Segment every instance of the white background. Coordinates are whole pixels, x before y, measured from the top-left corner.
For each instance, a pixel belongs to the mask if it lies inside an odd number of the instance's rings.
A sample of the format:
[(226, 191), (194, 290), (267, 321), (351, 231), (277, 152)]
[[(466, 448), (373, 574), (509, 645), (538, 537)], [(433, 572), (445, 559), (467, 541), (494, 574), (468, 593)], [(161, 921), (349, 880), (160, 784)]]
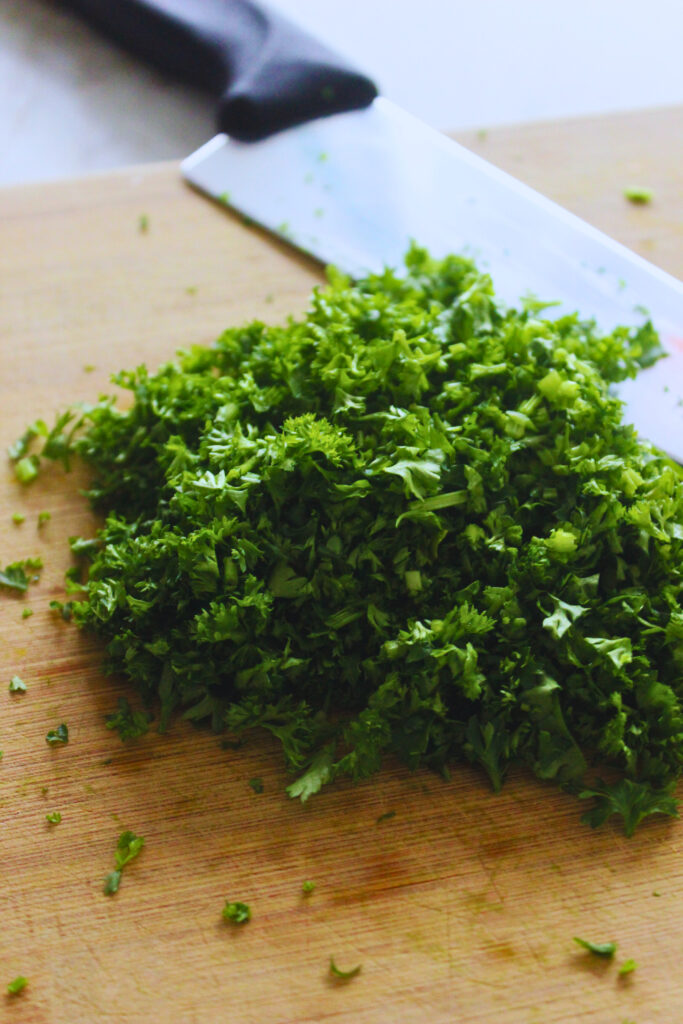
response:
[[(275, 5), (350, 59), (377, 82), (384, 94), (438, 128), (448, 130), (683, 103), (683, 0), (419, 0), (275, 0)], [(171, 82), (128, 57), (56, 5), (42, 0), (0, 0), (0, 184), (62, 177), (131, 163), (183, 157), (214, 133), (212, 98)]]

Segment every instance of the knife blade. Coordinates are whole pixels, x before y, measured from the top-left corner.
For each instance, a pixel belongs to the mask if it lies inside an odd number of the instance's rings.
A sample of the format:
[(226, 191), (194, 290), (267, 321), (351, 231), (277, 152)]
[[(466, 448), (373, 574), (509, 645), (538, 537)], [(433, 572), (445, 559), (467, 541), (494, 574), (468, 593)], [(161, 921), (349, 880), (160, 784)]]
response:
[(557, 304), (544, 315), (576, 311), (608, 330), (619, 324), (635, 325), (650, 317), (669, 356), (619, 388), (627, 418), (652, 442), (683, 462), (683, 284), (572, 214), (377, 95), (373, 83), (261, 4), (240, 0), (68, 0), (70, 4), (154, 62), (219, 92), (218, 134), (181, 163), (181, 172), (189, 183), (325, 263), (333, 263), (353, 276), (398, 266), (413, 240), (438, 257), (454, 251), (469, 254), (492, 275), (497, 294), (504, 303), (513, 304), (527, 292)]

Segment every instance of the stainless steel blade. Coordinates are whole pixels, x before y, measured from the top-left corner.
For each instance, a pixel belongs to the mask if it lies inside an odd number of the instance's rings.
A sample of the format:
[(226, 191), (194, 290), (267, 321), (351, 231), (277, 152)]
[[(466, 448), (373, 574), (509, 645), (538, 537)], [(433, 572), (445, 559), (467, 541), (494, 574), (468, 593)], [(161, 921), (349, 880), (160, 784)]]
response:
[(255, 143), (241, 143), (220, 134), (183, 162), (182, 173), (193, 185), (228, 204), (297, 247), (356, 276), (388, 266), (399, 267), (412, 240), (439, 256), (454, 252), (469, 254), (491, 274), (500, 300), (511, 305), (526, 294), (561, 303), (547, 315), (576, 310), (607, 330), (619, 323), (636, 325), (649, 314), (671, 356), (621, 387), (629, 418), (644, 436), (683, 461), (683, 284), (551, 201), (429, 127), (381, 97), (367, 109), (316, 120)]

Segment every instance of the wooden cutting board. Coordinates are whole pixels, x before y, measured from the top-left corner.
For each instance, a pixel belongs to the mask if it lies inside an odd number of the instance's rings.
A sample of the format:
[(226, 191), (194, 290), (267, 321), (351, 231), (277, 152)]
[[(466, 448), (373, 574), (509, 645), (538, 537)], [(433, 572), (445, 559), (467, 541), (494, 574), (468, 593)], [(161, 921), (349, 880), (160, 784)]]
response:
[[(593, 832), (579, 824), (579, 802), (517, 772), (497, 797), (480, 774), (457, 766), (449, 783), (425, 771), (412, 774), (389, 760), (380, 775), (358, 786), (342, 780), (303, 807), (283, 795), (287, 780), (276, 745), (262, 738), (226, 751), (215, 736), (180, 723), (165, 737), (153, 733), (125, 747), (103, 724), (122, 690), (100, 673), (98, 645), (49, 611), (50, 600), (61, 596), (70, 534), (91, 534), (95, 524), (77, 491), (83, 477), (52, 470), (28, 488), (18, 485), (8, 464), (0, 470), (0, 565), (39, 554), (46, 568), (24, 598), (0, 592), (0, 908), (0, 988), (21, 973), (30, 980), (22, 995), (0, 997), (0, 1020), (28, 1024), (141, 1024), (145, 1022), (291, 1024), (329, 1020), (346, 1024), (624, 1022), (672, 1024), (683, 1019), (683, 824), (653, 819), (628, 842), (615, 826)], [(319, 269), (183, 186), (175, 164), (131, 169), (80, 180), (0, 192), (0, 447), (5, 448), (31, 421), (108, 390), (109, 373), (144, 361), (153, 368), (181, 346), (211, 342), (223, 327), (256, 317), (274, 321), (302, 311)], [(573, 209), (675, 274), (683, 275), (680, 168), (683, 164), (683, 108), (468, 134), (465, 143)], [(126, 869), (119, 894), (109, 899), (102, 890), (119, 833), (127, 828), (147, 838), (142, 855)], [(613, 963), (584, 954), (572, 941), (574, 936), (620, 944)], [(250, 903), (253, 919), (241, 928), (220, 920), (225, 899)], [(654, 188), (654, 203), (638, 209), (623, 199), (623, 188), (633, 182)], [(53, 750), (44, 735), (63, 721), (69, 726), (69, 744)], [(331, 955), (341, 968), (363, 967), (349, 983), (333, 981), (328, 970)], [(8, 681), (16, 672), (27, 682), (26, 694), (8, 694)], [(639, 967), (621, 978), (617, 966), (630, 957)], [(260, 795), (248, 785), (254, 776), (264, 779)], [(315, 881), (314, 894), (302, 895), (303, 880)], [(64, 816), (57, 826), (45, 822), (52, 810)], [(40, 511), (50, 511), (50, 521), (38, 527)]]

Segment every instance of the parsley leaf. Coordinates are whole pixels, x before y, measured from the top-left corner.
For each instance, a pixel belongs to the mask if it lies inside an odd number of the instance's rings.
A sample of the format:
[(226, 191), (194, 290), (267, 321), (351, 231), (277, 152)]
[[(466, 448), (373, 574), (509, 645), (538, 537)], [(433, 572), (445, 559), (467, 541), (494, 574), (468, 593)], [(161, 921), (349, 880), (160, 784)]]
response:
[(26, 683), (17, 675), (15, 675), (10, 679), (9, 686), (9, 693), (23, 693), (27, 691)]
[(104, 886), (104, 894), (112, 895), (118, 892), (124, 867), (140, 853), (145, 843), (144, 838), (136, 835), (128, 829), (119, 836), (115, 853), (115, 869), (105, 877)]
[(144, 845), (145, 841), (143, 837), (136, 836), (132, 831), (126, 831), (120, 835), (115, 853), (115, 859), (116, 869), (120, 871), (133, 859), (139, 854)]
[(62, 723), (55, 729), (50, 729), (46, 735), (46, 741), (49, 745), (54, 746), (67, 743), (69, 736), (68, 726), (64, 723)]
[(27, 590), (30, 582), (34, 581), (37, 577), (28, 575), (26, 570), (37, 572), (42, 569), (42, 560), (39, 558), (30, 558), (12, 563), (3, 570), (0, 570), (0, 587), (23, 592)]
[(12, 996), (18, 994), (25, 989), (28, 983), (28, 979), (23, 976), (16, 976), (7, 986), (7, 993)]
[(593, 828), (602, 824), (613, 814), (618, 814), (623, 818), (626, 835), (631, 836), (640, 822), (647, 816), (658, 813), (678, 818), (677, 802), (673, 795), (674, 783), (662, 789), (654, 790), (648, 785), (628, 779), (623, 779), (611, 785), (599, 780), (596, 788), (586, 789), (579, 793), (580, 799), (595, 797), (595, 806), (582, 816), (582, 820)]

